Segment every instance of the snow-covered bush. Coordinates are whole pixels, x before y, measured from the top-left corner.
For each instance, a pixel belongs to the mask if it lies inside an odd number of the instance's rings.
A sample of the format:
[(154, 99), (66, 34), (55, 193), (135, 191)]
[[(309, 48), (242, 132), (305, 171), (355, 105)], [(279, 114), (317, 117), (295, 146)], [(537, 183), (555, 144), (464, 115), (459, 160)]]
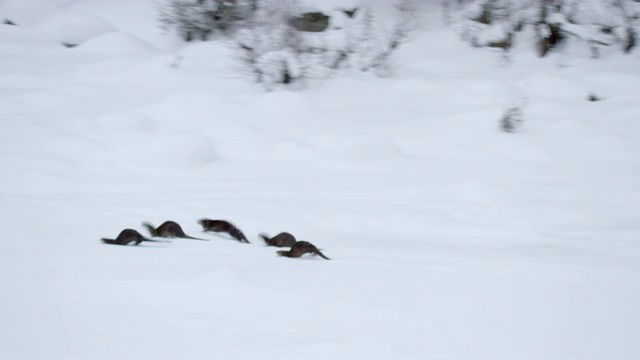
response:
[(300, 84), (304, 79), (325, 78), (338, 69), (354, 69), (382, 76), (389, 74), (391, 55), (417, 26), (420, 20), (418, 5), (421, 0), (392, 0), (381, 2), (371, 2), (364, 0), (357, 6), (350, 5), (323, 12), (297, 0), (160, 0), (159, 19), (164, 28), (175, 30), (188, 42), (195, 39), (208, 40), (216, 32), (231, 40), (238, 50), (241, 69), (252, 76), (255, 81), (270, 88), (277, 84)]
[(449, 23), (457, 29), (464, 40), (469, 41), (472, 45), (480, 47), (493, 47), (508, 50), (513, 44), (515, 34), (522, 30), (525, 25), (535, 22), (537, 15), (536, 8), (532, 5), (532, 1), (488, 0), (470, 0), (450, 1), (444, 0), (444, 9)]
[(295, 0), (263, 0), (258, 2), (251, 21), (234, 35), (234, 40), (240, 53), (241, 62), (256, 81), (270, 88), (278, 84), (297, 84), (306, 79), (323, 78), (340, 69), (355, 69), (366, 72), (371, 71), (378, 75), (385, 75), (389, 72), (391, 55), (402, 43), (416, 27), (417, 19), (415, 12), (417, 0), (398, 0), (383, 4), (364, 3), (356, 9), (337, 9), (328, 15), (320, 15), (321, 19), (330, 18), (324, 31), (300, 31), (300, 25), (296, 21), (314, 13), (307, 11)]
[(540, 56), (544, 56), (564, 42), (576, 40), (588, 47), (594, 57), (599, 56), (601, 49), (615, 47), (629, 53), (635, 48), (640, 28), (640, 2), (636, 0), (470, 0), (449, 1), (444, 0), (446, 17), (450, 24), (456, 27), (462, 37), (475, 46), (500, 48), (508, 51), (517, 40), (527, 38), (519, 35), (524, 28), (533, 30), (536, 47)]
[(300, 37), (297, 31), (287, 24), (287, 19), (291, 17), (294, 12), (295, 1), (290, 0), (264, 0), (259, 3), (249, 24), (234, 35), (233, 39), (239, 51), (240, 68), (251, 75), (256, 82), (263, 84), (270, 88), (274, 84), (288, 84), (296, 82), (300, 75), (299, 66), (299, 56), (293, 51), (299, 48)]

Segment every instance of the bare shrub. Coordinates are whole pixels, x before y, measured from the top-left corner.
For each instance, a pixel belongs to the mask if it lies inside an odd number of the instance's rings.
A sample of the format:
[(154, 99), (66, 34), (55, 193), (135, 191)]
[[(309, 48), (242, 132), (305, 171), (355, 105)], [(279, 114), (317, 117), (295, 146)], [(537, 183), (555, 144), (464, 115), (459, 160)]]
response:
[(256, 6), (257, 0), (162, 0), (159, 4), (159, 20), (163, 28), (175, 30), (186, 41), (197, 40), (208, 40), (213, 33), (218, 32), (224, 34), (228, 34), (236, 29), (252, 16), (252, 13)]
[(504, 114), (500, 120), (500, 128), (505, 132), (510, 133), (514, 133), (518, 131), (522, 127), (523, 121), (523, 115), (521, 107), (516, 106), (510, 108), (506, 110)]

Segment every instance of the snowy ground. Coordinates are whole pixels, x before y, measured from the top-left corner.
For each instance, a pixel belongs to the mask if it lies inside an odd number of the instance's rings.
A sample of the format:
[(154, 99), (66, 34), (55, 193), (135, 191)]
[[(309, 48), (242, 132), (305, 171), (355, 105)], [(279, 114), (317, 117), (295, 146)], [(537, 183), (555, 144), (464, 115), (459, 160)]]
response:
[[(395, 76), (384, 80), (354, 74), (317, 83), (303, 91), (264, 91), (241, 78), (227, 47), (219, 43), (182, 44), (157, 30), (151, 1), (7, 1), (0, 5), (0, 17), (8, 17), (23, 26), (0, 25), (0, 227), (0, 357), (7, 359), (207, 359), (218, 358), (303, 359), (640, 359), (640, 78), (638, 55), (609, 55), (601, 61), (578, 55), (556, 55), (540, 60), (525, 48), (515, 52), (512, 65), (505, 65), (497, 53), (470, 48), (437, 23), (398, 52)], [(158, 224), (169, 219), (179, 222), (190, 235), (209, 238), (209, 242), (183, 240), (132, 247), (108, 246), (98, 241), (128, 227), (140, 230), (142, 220)], [(286, 230), (319, 246), (333, 260), (279, 258), (257, 238), (260, 231), (273, 235)], [(201, 231), (196, 221), (203, 217), (228, 219), (241, 228), (253, 243), (246, 245)], [(499, 130), (498, 121), (507, 107), (525, 101), (523, 131), (510, 135)], [(591, 91), (605, 99), (599, 102), (585, 101)], [(178, 54), (184, 57), (178, 69), (170, 67)], [(69, 41), (82, 43), (71, 50), (59, 44)]]

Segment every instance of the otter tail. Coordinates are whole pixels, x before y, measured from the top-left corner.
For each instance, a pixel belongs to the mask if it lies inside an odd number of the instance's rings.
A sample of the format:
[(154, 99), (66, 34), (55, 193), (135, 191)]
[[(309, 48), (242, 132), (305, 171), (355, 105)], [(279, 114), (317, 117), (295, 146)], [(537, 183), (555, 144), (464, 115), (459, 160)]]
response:
[(203, 239), (189, 236), (185, 234), (184, 236), (181, 236), (181, 238), (196, 240), (206, 241), (210, 241), (207, 239)]
[(147, 222), (143, 222), (142, 225), (143, 226), (147, 229), (152, 237), (157, 237), (158, 235), (156, 228), (151, 225), (151, 224)]
[(117, 245), (119, 244), (113, 239), (102, 238), (101, 240), (103, 243)]
[(314, 248), (313, 252), (314, 254), (319, 256), (327, 260), (330, 260), (330, 258), (329, 258), (322, 253), (319, 249), (315, 248)]
[(241, 242), (244, 243), (250, 243), (243, 233), (237, 228), (235, 226), (231, 225), (228, 231), (229, 235)]
[(137, 240), (136, 245), (144, 241), (153, 242), (159, 242), (163, 243), (170, 242), (170, 240), (168, 239), (156, 239), (146, 238), (142, 237), (138, 242)]
[(264, 240), (264, 242), (268, 245), (266, 246), (271, 246), (273, 245), (268, 236), (267, 234), (262, 233), (258, 235)]

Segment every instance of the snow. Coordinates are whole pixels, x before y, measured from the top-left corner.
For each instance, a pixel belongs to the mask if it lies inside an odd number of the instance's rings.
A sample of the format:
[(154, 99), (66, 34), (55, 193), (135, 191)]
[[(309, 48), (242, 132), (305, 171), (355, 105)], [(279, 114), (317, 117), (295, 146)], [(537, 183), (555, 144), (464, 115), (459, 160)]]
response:
[(8, 25), (0, 25), (0, 47), (3, 51), (19, 49), (32, 52), (55, 49), (59, 49), (59, 45), (54, 42), (55, 41), (43, 32), (31, 29), (26, 29), (21, 27)]
[[(640, 124), (638, 54), (607, 53), (600, 60), (568, 51), (540, 59), (533, 48), (517, 45), (508, 64), (494, 51), (472, 48), (441, 25), (437, 10), (430, 13), (429, 30), (413, 38), (396, 53), (394, 75), (385, 79), (346, 73), (309, 82), (307, 89), (269, 91), (248, 82), (228, 46), (221, 42), (183, 44), (156, 28), (153, 1), (6, 0), (0, 4), (0, 18), (13, 18), (20, 26), (0, 25), (0, 227), (0, 357), (10, 359), (200, 359), (222, 358), (515, 359), (636, 359), (640, 357), (640, 225)], [(141, 221), (157, 224), (170, 219), (181, 224), (187, 234), (211, 241), (178, 240), (124, 247), (101, 244), (100, 237), (114, 238), (124, 227), (142, 231)], [(259, 233), (277, 234), (283, 230), (317, 245), (332, 261), (311, 257), (296, 259), (280, 258), (258, 238)], [(231, 220), (252, 242), (244, 245), (221, 235), (202, 233), (196, 221), (204, 217)], [(512, 135), (501, 131), (498, 123), (507, 108), (522, 106), (524, 126)], [(61, 45), (72, 34), (81, 44), (70, 49)], [(591, 92), (603, 100), (586, 101)]]
[[(360, 7), (366, 1), (360, 0), (301, 0), (299, 3), (301, 8), (305, 11), (321, 11), (327, 13), (336, 10), (351, 10)], [(369, 0), (368, 3), (376, 5), (383, 4), (386, 2), (382, 0)]]
[(34, 26), (39, 24), (39, 23), (59, 14), (61, 10), (57, 4), (47, 0), (32, 0), (28, 1), (3, 1), (2, 5), (2, 13), (0, 13), (4, 21), (7, 19), (15, 23), (22, 26)]
[(105, 52), (112, 54), (117, 54), (122, 55), (131, 54), (135, 55), (155, 51), (152, 45), (133, 35), (120, 32), (110, 32), (91, 39), (78, 46), (78, 50), (84, 52), (90, 52), (94, 53)]
[(38, 29), (55, 37), (63, 43), (73, 45), (75, 45), (93, 37), (116, 30), (109, 22), (98, 17), (82, 15), (63, 15), (51, 18), (38, 26)]

